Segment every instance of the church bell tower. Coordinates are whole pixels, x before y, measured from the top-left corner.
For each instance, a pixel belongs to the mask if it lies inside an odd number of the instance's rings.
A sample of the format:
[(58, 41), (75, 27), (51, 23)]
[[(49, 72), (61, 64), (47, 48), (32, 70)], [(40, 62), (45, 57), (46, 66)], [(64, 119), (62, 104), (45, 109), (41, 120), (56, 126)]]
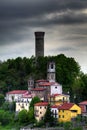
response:
[(55, 62), (51, 61), (53, 62), (49, 62), (47, 66), (47, 80), (50, 82), (55, 82)]
[(28, 89), (29, 93), (31, 93), (31, 89), (35, 88), (34, 87), (34, 80), (30, 77), (28, 80)]

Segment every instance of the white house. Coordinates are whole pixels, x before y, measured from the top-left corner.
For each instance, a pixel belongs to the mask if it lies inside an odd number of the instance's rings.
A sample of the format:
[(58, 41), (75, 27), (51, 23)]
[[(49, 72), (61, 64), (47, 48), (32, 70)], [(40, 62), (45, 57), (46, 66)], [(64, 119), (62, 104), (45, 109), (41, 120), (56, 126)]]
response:
[(13, 102), (11, 101), (16, 101), (20, 100), (23, 95), (28, 93), (28, 90), (12, 90), (14, 91), (10, 91), (6, 93), (6, 99), (5, 97), (6, 101)]
[(58, 119), (58, 106), (57, 105), (53, 105), (52, 107), (51, 105), (51, 110), (53, 114), (53, 117), (57, 119)]

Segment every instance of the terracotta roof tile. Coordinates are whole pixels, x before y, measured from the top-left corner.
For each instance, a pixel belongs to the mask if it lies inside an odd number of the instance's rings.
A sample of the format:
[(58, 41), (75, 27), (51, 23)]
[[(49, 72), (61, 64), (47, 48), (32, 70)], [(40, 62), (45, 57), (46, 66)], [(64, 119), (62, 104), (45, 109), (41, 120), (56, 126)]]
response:
[(30, 94), (25, 94), (24, 93), (23, 98), (32, 98), (32, 95)]
[(45, 82), (43, 83), (39, 83), (39, 86), (50, 86), (52, 84), (49, 82)]
[(59, 105), (55, 105), (51, 106), (51, 108), (57, 108), (61, 106)]
[(83, 102), (78, 103), (81, 105), (87, 105), (87, 101), (83, 101)]
[(65, 104), (61, 104), (63, 105), (59, 107), (59, 110), (68, 110), (75, 104), (73, 103), (63, 103)]
[(48, 102), (38, 102), (40, 103), (36, 103), (35, 106), (47, 106), (48, 104)]
[(24, 94), (28, 92), (27, 90), (15, 90), (7, 92), (7, 94)]
[(63, 94), (52, 94), (54, 95), (50, 95), (50, 97), (54, 97), (62, 95)]
[(41, 80), (37, 80), (35, 81), (39, 83), (40, 82), (49, 82), (46, 80), (42, 79)]

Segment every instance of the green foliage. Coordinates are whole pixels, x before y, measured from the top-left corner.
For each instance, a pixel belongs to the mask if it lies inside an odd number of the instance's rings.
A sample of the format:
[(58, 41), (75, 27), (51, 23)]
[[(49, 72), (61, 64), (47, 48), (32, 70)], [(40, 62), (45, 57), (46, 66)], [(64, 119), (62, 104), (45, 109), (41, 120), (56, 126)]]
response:
[(2, 125), (6, 125), (10, 123), (11, 121), (12, 123), (13, 118), (13, 114), (8, 111), (0, 110), (0, 121)]
[(27, 110), (23, 110), (19, 112), (18, 115), (18, 120), (20, 124), (24, 124), (29, 122), (28, 115), (28, 114)]
[(6, 111), (9, 111), (9, 102), (4, 102), (2, 106), (2, 109)]
[(54, 124), (54, 120), (53, 113), (51, 111), (50, 105), (48, 104), (46, 112), (44, 117), (44, 121), (46, 125), (50, 126)]
[(75, 79), (73, 84), (72, 87), (75, 97), (75, 102), (78, 103), (87, 99), (87, 95), (86, 97), (87, 93), (87, 90), (86, 92), (87, 86), (87, 74), (80, 73)]
[(34, 123), (35, 122), (34, 109), (35, 108), (31, 107), (29, 109), (28, 115), (29, 119), (29, 123)]
[(15, 102), (4, 102), (2, 106), (2, 109), (6, 111), (15, 112), (15, 104), (16, 106)]
[(37, 96), (35, 96), (30, 103), (30, 108), (33, 107), (34, 109), (34, 104), (40, 102), (40, 98)]
[[(86, 89), (87, 79), (87, 75), (84, 75), (84, 74), (81, 76), (80, 77), (81, 80), (77, 83), (76, 78), (79, 76), (80, 70), (79, 64), (73, 59), (75, 58), (70, 58), (65, 56), (64, 54), (59, 54), (61, 55), (53, 56), (39, 57), (36, 59), (33, 55), (30, 59), (25, 57), (24, 58), (18, 57), (15, 59), (8, 59), (7, 61), (0, 63), (0, 92), (5, 94), (8, 91), (18, 89), (27, 89), (27, 81), (30, 76), (32, 76), (34, 79), (35, 80), (43, 78), (46, 79), (47, 75), (47, 63), (50, 61), (54, 61), (56, 64), (56, 81), (63, 85), (63, 91), (68, 92), (69, 90), (71, 98), (71, 100), (73, 96), (73, 92), (77, 93), (78, 90), (80, 95), (81, 93), (81, 96), (76, 95), (78, 96), (76, 97), (81, 97), (81, 99), (76, 99), (79, 101), (83, 99), (85, 100), (86, 99), (87, 91), (85, 91)], [(76, 88), (76, 92), (75, 89), (72, 88)]]
[(2, 94), (0, 94), (0, 107), (1, 107), (4, 101), (4, 95)]
[(29, 121), (30, 123), (34, 123), (35, 122), (34, 109), (34, 104), (40, 102), (40, 98), (36, 96), (37, 97), (34, 97), (30, 103), (29, 112), (28, 113), (29, 117)]
[(71, 130), (72, 126), (72, 123), (71, 122), (67, 122), (65, 123), (64, 124), (64, 130)]
[(36, 122), (35, 127), (45, 127), (45, 125), (44, 120), (40, 120), (42, 121)]

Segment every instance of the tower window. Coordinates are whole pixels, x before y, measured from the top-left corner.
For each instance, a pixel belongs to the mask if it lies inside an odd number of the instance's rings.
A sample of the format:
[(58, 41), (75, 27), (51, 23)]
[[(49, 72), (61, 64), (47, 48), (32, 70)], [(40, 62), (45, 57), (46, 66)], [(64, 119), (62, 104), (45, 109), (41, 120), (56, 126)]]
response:
[(51, 69), (53, 69), (53, 64), (51, 64)]

